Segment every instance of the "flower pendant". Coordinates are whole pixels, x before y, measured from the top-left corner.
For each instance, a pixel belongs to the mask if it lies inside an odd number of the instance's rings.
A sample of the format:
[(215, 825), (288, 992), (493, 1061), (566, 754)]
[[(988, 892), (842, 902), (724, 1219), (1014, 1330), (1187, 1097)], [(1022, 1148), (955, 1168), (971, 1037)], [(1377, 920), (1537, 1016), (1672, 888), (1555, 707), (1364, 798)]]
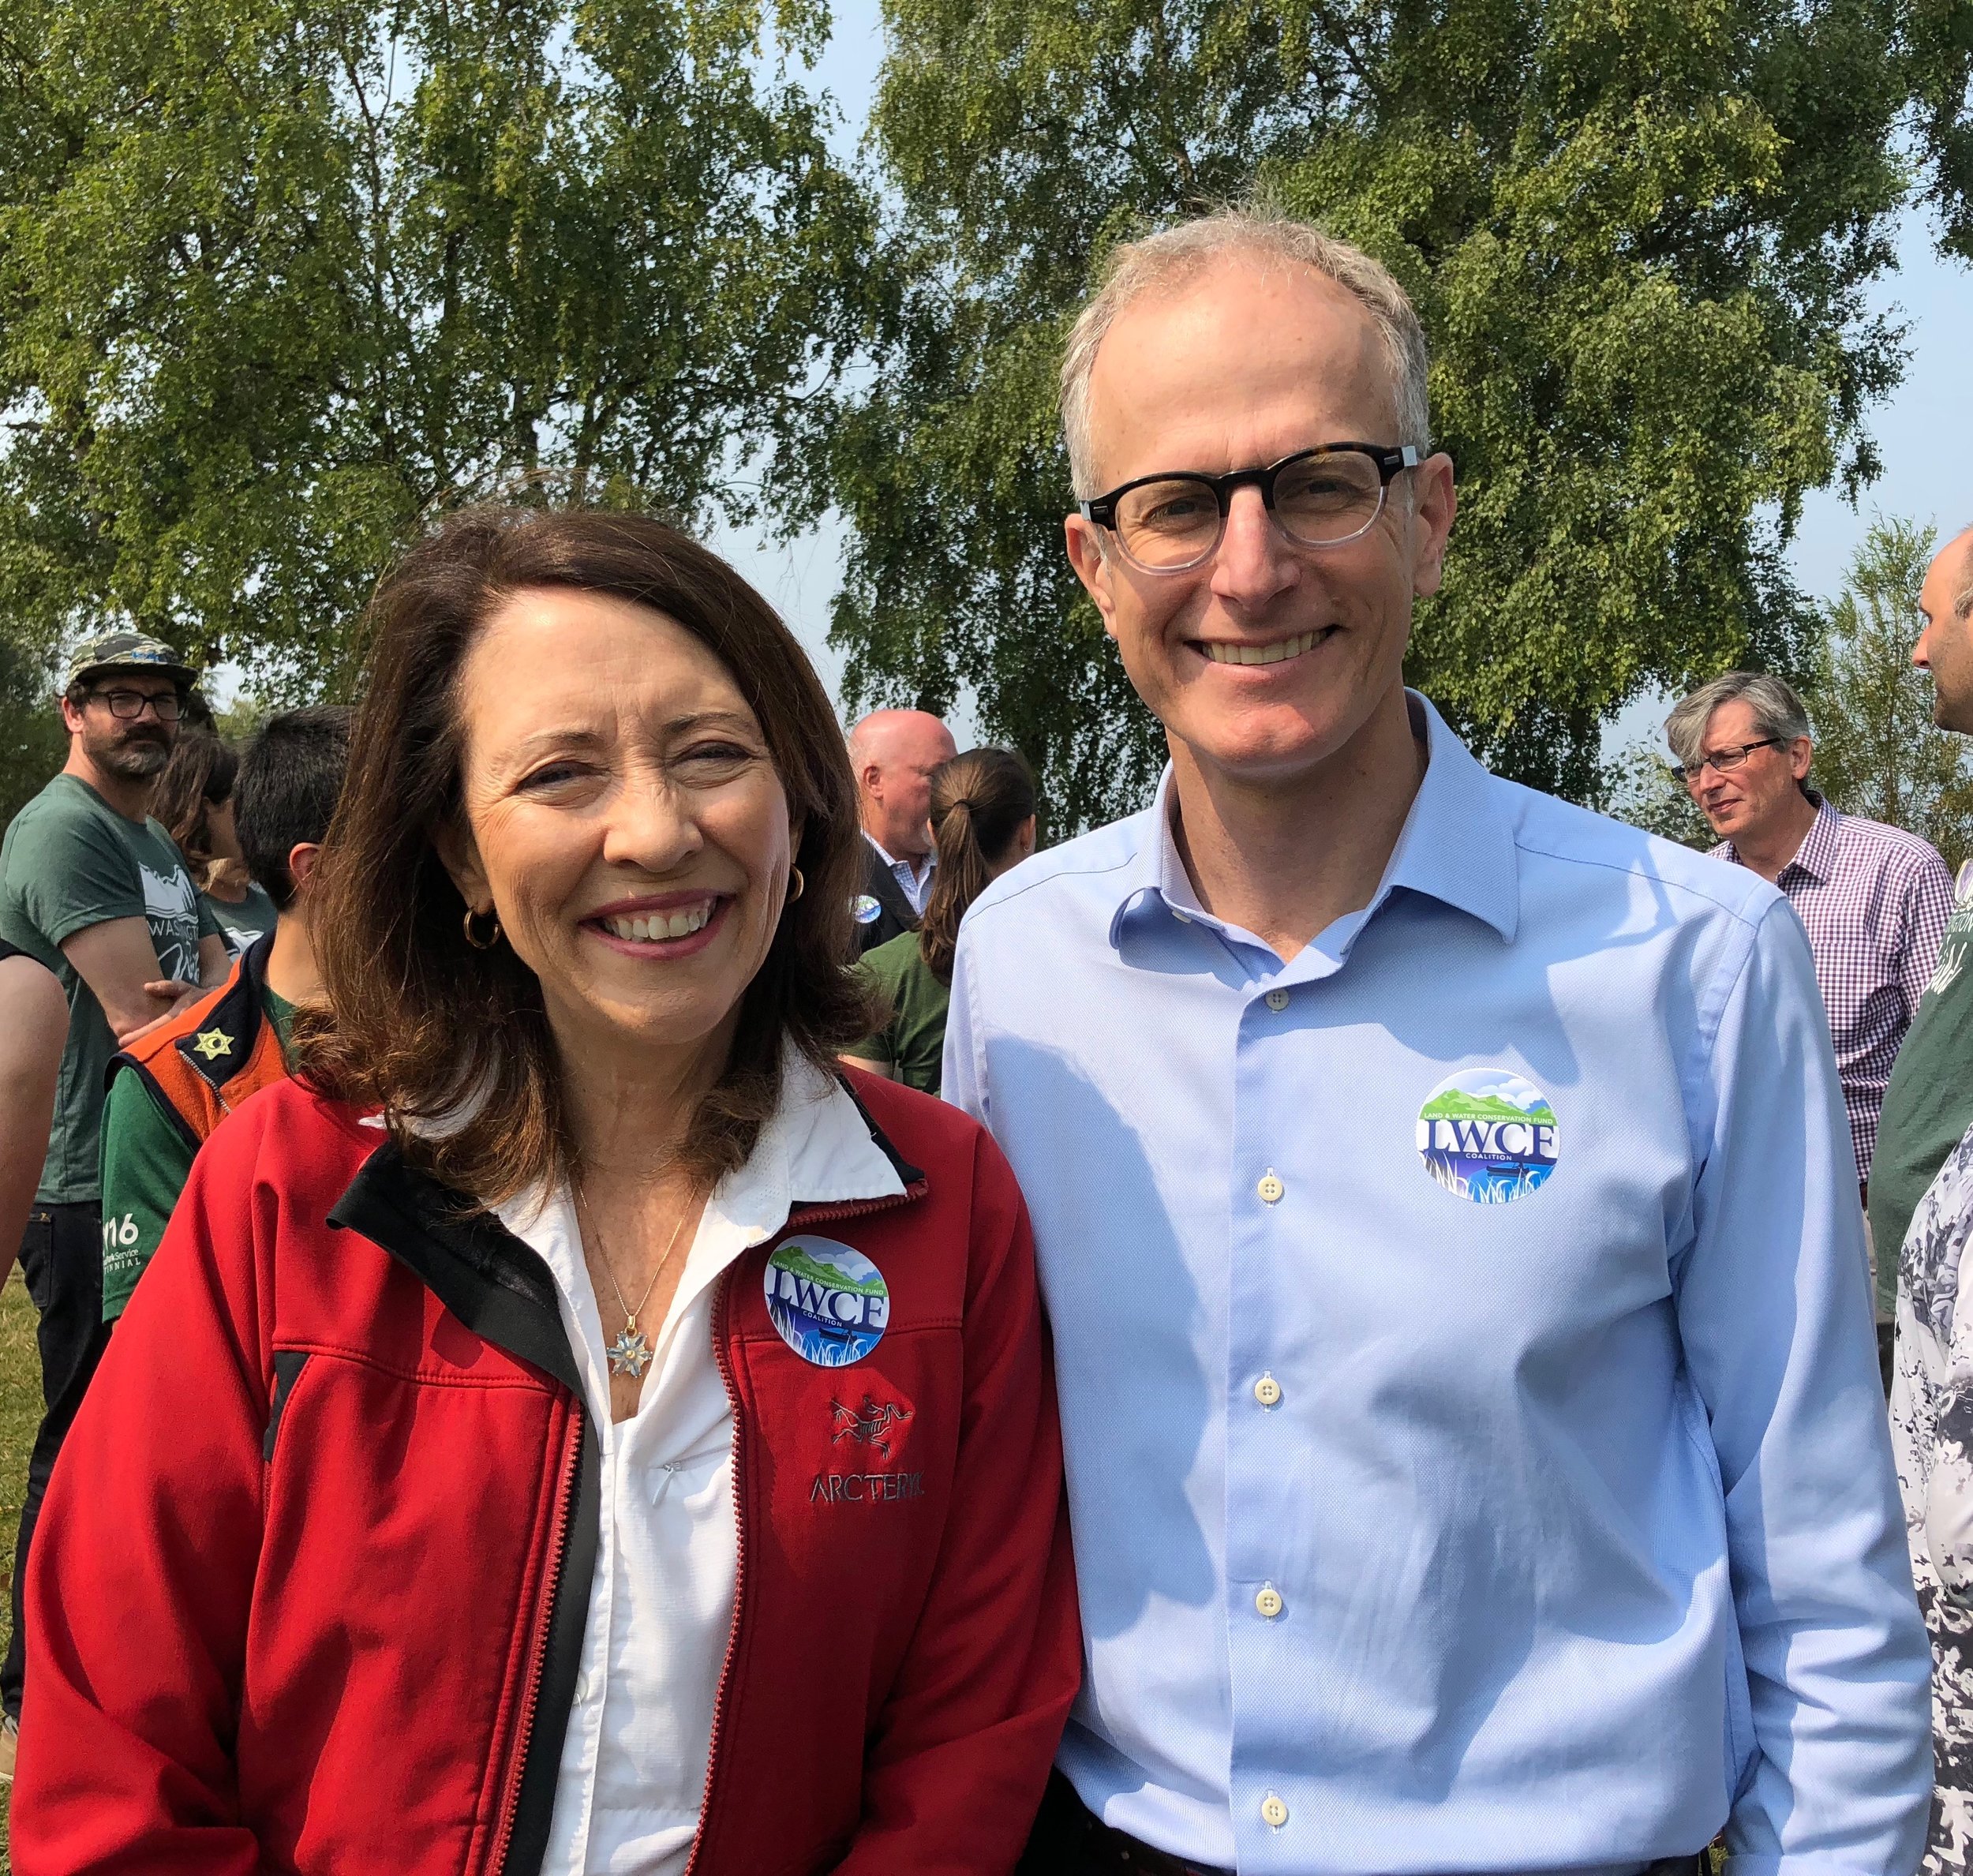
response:
[(642, 1333), (635, 1330), (634, 1322), (627, 1324), (607, 1350), (609, 1368), (612, 1373), (639, 1379), (652, 1358), (652, 1349)]

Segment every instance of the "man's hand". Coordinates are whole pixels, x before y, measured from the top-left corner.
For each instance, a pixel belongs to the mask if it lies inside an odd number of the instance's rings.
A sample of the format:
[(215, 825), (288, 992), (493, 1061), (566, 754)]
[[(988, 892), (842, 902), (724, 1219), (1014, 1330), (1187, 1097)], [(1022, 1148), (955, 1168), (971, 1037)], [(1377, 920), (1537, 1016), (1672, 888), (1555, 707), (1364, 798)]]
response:
[(160, 979), (146, 982), (142, 987), (144, 994), (165, 1005), (160, 1013), (128, 1029), (118, 1031), (116, 1039), (119, 1047), (127, 1047), (174, 1017), (191, 1003), (206, 994), (205, 988), (178, 979)]

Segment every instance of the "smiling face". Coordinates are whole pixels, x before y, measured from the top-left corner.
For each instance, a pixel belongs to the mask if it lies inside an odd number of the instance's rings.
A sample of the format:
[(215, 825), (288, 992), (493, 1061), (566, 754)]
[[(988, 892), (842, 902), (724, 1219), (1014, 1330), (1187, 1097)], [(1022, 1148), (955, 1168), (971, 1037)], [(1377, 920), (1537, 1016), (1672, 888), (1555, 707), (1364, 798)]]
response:
[(507, 942), (540, 980), (550, 1025), (571, 1070), (619, 1047), (715, 1053), (722, 1062), (742, 996), (768, 954), (785, 901), (795, 843), (787, 799), (757, 719), (727, 668), (702, 642), (664, 614), (608, 595), (544, 588), (517, 593), (489, 619), (463, 664), (460, 682), (463, 825), (447, 838), (445, 860), (469, 905), (496, 911)]
[[(1146, 573), (1122, 560), (1106, 534), (1077, 515), (1066, 522), (1070, 557), (1118, 646), (1132, 683), (1169, 732), (1175, 758), (1260, 787), (1295, 781), (1343, 752), (1380, 710), (1398, 707), (1413, 597), (1436, 591), (1454, 505), (1451, 461), (1440, 455), (1395, 478), (1376, 522), (1355, 541), (1320, 549), (1294, 545), (1276, 530), (1254, 488), (1236, 492), (1218, 552), (1201, 567), (1178, 574)], [(1353, 295), (1312, 268), (1224, 256), (1174, 294), (1151, 293), (1127, 305), (1102, 340), (1089, 384), (1090, 442), (1099, 492), (1163, 470), (1219, 473), (1267, 464), (1318, 445), (1343, 441), (1400, 443), (1390, 357), (1370, 314)]]

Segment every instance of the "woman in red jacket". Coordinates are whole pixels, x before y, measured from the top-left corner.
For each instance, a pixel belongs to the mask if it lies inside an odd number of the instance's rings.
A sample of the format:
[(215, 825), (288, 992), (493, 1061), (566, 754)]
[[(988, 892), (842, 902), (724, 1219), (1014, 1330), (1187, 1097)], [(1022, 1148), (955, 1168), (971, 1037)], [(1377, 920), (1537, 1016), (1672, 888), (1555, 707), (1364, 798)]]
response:
[(21, 1876), (114, 1871), (324, 1876), (986, 1874), (1013, 1868), (1078, 1679), (1080, 1652), (1060, 1506), (1060, 1450), (1022, 1203), (991, 1140), (955, 1110), (833, 1064), (867, 1019), (844, 968), (859, 858), (852, 777), (828, 701), (792, 638), (731, 569), (669, 528), (625, 516), (526, 511), (465, 515), (413, 552), (385, 586), (346, 789), (317, 878), (316, 945), (331, 1011), (304, 1022), (302, 1076), (249, 1100), (211, 1140), (77, 1422), (47, 1500), (28, 1587), (30, 1671), (11, 1827)]

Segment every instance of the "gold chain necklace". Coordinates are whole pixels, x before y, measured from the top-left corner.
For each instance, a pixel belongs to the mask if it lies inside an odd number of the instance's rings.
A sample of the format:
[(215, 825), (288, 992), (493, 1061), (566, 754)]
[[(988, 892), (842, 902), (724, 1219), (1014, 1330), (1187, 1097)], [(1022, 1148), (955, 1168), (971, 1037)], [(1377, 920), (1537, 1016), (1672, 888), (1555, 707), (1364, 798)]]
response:
[(605, 1350), (611, 1373), (640, 1380), (653, 1354), (650, 1343), (637, 1327), (637, 1318), (668, 1265), (691, 1207), (689, 1202), (680, 1213), (668, 1244), (649, 1284), (634, 1309), (627, 1304), (599, 1231), (596, 1230), (580, 1185), (572, 1183), (571, 1189), (578, 1215), (578, 1223), (595, 1240), (599, 1256), (626, 1319), (623, 1328)]

